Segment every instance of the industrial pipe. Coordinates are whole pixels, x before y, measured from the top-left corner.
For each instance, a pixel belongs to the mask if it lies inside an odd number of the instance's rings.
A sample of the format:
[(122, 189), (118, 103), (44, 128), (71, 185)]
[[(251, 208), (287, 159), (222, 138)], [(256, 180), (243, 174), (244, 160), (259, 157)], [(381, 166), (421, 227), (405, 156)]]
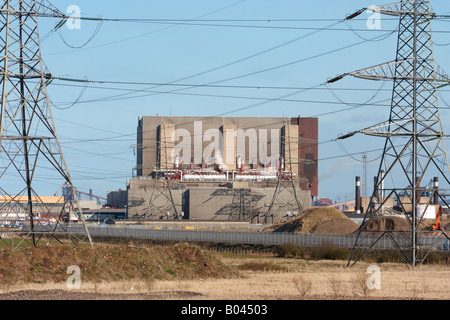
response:
[(357, 214), (361, 214), (361, 197), (360, 193), (361, 185), (361, 179), (358, 175), (356, 178), (356, 184), (355, 207), (355, 213)]
[(439, 188), (439, 179), (438, 177), (434, 177), (434, 205), (439, 205), (439, 196), (438, 192)]

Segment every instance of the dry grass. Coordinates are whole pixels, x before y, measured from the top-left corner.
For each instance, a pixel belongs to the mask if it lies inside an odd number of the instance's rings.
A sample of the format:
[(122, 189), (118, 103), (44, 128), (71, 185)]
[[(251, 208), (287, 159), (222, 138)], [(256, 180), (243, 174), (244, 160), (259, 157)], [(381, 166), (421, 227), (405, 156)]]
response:
[[(381, 264), (381, 290), (371, 290), (366, 287), (367, 278), (371, 275), (366, 272), (369, 265), (362, 263), (350, 268), (346, 268), (346, 262), (340, 261), (307, 261), (298, 259), (258, 258), (259, 263), (266, 262), (280, 265), (285, 271), (248, 271), (242, 272), (244, 278), (224, 280), (220, 279), (189, 282), (184, 281), (156, 283), (156, 287), (177, 288), (202, 293), (202, 299), (290, 299), (398, 299), (402, 300), (419, 299), (445, 300), (450, 299), (450, 269), (445, 266), (421, 266), (413, 270), (401, 264)], [(223, 260), (228, 265), (237, 266), (246, 264), (255, 259), (250, 257), (233, 259), (228, 257)]]
[[(386, 299), (398, 299), (402, 300), (417, 299), (430, 299), (434, 300), (449, 299), (448, 280), (439, 281), (432, 275), (419, 280), (416, 271), (400, 272), (391, 272), (387, 271), (380, 290), (363, 292), (353, 285), (357, 281), (355, 271), (340, 271), (338, 277), (339, 281), (332, 281), (334, 287), (330, 288), (330, 280), (323, 271), (321, 272), (295, 273), (257, 273), (249, 274), (243, 279), (234, 279), (224, 280), (220, 279), (199, 281), (180, 281), (174, 282), (170, 281), (156, 282), (155, 289), (163, 290), (186, 290), (201, 293), (201, 299), (225, 300), (246, 299), (256, 300), (283, 299)], [(441, 279), (449, 279), (449, 272), (439, 272), (434, 273)]]
[(157, 279), (195, 279), (233, 276), (234, 272), (211, 254), (197, 247), (186, 244), (179, 244), (169, 247), (138, 248), (133, 246), (98, 245), (94, 248), (74, 248), (70, 246), (58, 245), (50, 247), (32, 247), (15, 251), (8, 249), (0, 251), (0, 288), (4, 292), (11, 291), (14, 285), (35, 283), (39, 284), (56, 283), (65, 283), (70, 276), (67, 272), (69, 266), (75, 266), (79, 267), (82, 282), (100, 284), (104, 282), (108, 283), (124, 281), (129, 283), (136, 282), (148, 288)]
[[(361, 262), (350, 269), (346, 267), (346, 261), (312, 261), (300, 259), (208, 253), (191, 246), (179, 245), (177, 250), (165, 247), (158, 251), (151, 251), (159, 256), (151, 255), (151, 260), (156, 263), (148, 266), (153, 276), (147, 279), (135, 273), (131, 277), (121, 279), (112, 277), (105, 280), (83, 279), (81, 292), (98, 294), (98, 299), (113, 294), (134, 294), (132, 298), (171, 299), (234, 300), (255, 300), (278, 299), (282, 300), (305, 299), (417, 299), (448, 300), (450, 296), (450, 269), (442, 265), (425, 265), (412, 270), (401, 264), (388, 263), (378, 264), (381, 269), (381, 290), (369, 290), (365, 285), (369, 275), (366, 271), (370, 264)], [(11, 292), (19, 290), (67, 290), (64, 280), (50, 280), (39, 283), (25, 282), (15, 283), (0, 281), (3, 292)], [(127, 248), (128, 253), (121, 251), (122, 256), (128, 254), (135, 258), (140, 257), (138, 248)], [(98, 256), (98, 265), (104, 269), (106, 261), (113, 262), (108, 255)], [(28, 266), (38, 263), (37, 256), (29, 255)], [(180, 267), (175, 274), (166, 269), (170, 264), (176, 265)], [(195, 265), (196, 261), (207, 261), (211, 266)], [(181, 261), (189, 261), (183, 270)], [(178, 296), (179, 292), (190, 293), (185, 296)], [(240, 270), (238, 276), (231, 270)], [(114, 268), (118, 268), (118, 264), (113, 264)], [(77, 263), (84, 264), (79, 259)], [(67, 279), (67, 273), (62, 278)]]

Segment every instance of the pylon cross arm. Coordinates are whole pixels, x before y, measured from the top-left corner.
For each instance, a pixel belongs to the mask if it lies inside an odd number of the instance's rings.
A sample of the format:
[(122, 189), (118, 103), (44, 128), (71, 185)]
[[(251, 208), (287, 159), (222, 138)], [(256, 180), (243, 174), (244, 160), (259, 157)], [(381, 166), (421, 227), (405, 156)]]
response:
[[(389, 137), (396, 136), (411, 136), (411, 130), (403, 130), (407, 125), (412, 123), (415, 119), (405, 119), (407, 120), (394, 121), (396, 122), (389, 121), (385, 121), (381, 123), (368, 127), (364, 129), (360, 130), (338, 137), (336, 140), (343, 140), (352, 137), (353, 135), (361, 133), (362, 134), (373, 136)], [(431, 136), (435, 137), (437, 134), (428, 134)]]
[(329, 84), (335, 82), (346, 76), (352, 76), (358, 78), (369, 80), (383, 81), (386, 80), (403, 80), (432, 81), (444, 85), (450, 84), (450, 76), (444, 72), (442, 68), (431, 59), (419, 60), (418, 62), (421, 66), (421, 75), (415, 77), (410, 71), (411, 64), (414, 63), (414, 58), (398, 61), (393, 61), (347, 73), (336, 77), (328, 81)]
[(32, 15), (42, 17), (51, 17), (68, 18), (68, 16), (63, 13), (49, 2), (45, 0), (40, 0), (42, 1), (37, 1), (37, 8), (30, 8), (28, 11), (25, 6), (22, 10), (18, 10), (13, 8), (7, 8), (7, 6), (3, 6), (0, 10), (0, 14), (8, 14), (8, 13), (13, 15), (22, 14), (26, 15), (31, 13)]
[[(386, 121), (381, 123), (364, 129), (358, 132), (362, 133), (366, 135), (387, 137), (388, 136), (396, 136), (411, 135), (411, 131), (403, 130), (401, 129), (414, 121), (414, 119), (408, 119), (406, 120), (398, 121), (394, 122)], [(395, 129), (391, 129), (391, 127), (395, 127)]]
[(365, 11), (370, 11), (381, 14), (393, 16), (416, 15), (426, 17), (426, 20), (433, 19), (439, 17), (443, 17), (437, 15), (429, 9), (430, 7), (429, 5), (424, 7), (420, 6), (416, 8), (414, 4), (417, 1), (413, 0), (408, 1), (404, 1), (390, 4), (376, 6), (376, 5), (361, 9), (354, 13), (346, 17), (346, 20), (350, 20), (353, 19), (361, 14)]
[(368, 7), (367, 10), (386, 15), (394, 16), (415, 15), (421, 16), (425, 16), (431, 19), (437, 17), (435, 13), (431, 10), (429, 5), (424, 6), (420, 5), (415, 9), (415, 4), (416, 0), (412, 0), (408, 1), (405, 1), (388, 4), (385, 5), (373, 6)]

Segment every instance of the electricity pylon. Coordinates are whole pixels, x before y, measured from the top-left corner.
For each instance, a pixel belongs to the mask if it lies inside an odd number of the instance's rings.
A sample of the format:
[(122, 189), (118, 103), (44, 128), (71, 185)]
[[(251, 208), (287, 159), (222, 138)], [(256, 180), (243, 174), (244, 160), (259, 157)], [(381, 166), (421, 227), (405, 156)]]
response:
[[(18, 247), (31, 241), (31, 245), (36, 246), (42, 238), (47, 241), (58, 240), (68, 237), (74, 244), (87, 239), (92, 247), (92, 241), (84, 220), (76, 193), (57, 136), (47, 93), (47, 83), (53, 78), (45, 68), (41, 54), (38, 20), (39, 17), (64, 17), (66, 16), (47, 1), (27, 0), (5, 0), (0, 8), (0, 77), (1, 102), (0, 141), (0, 213), (3, 220), (24, 220), (24, 228), (19, 232), (2, 232), (1, 240), (14, 247)], [(66, 193), (58, 199), (50, 199), (39, 194), (41, 186), (48, 187), (51, 182), (55, 190), (64, 183), (67, 183)], [(76, 220), (84, 225), (84, 231), (80, 234), (72, 233), (69, 229), (70, 220)]]
[[(380, 124), (342, 136), (338, 139), (344, 139), (358, 133), (385, 138), (385, 146), (377, 178), (377, 184), (371, 198), (368, 212), (365, 216), (356, 240), (349, 263), (353, 260), (358, 261), (367, 251), (367, 244), (370, 250), (383, 236), (389, 236), (401, 252), (407, 263), (415, 266), (422, 259), (426, 257), (425, 249), (435, 249), (432, 245), (426, 246), (421, 243), (419, 225), (425, 215), (421, 213), (427, 210), (436, 198), (446, 203), (443, 197), (445, 190), (442, 186), (450, 186), (449, 164), (443, 140), (444, 136), (438, 106), (438, 87), (450, 84), (450, 78), (434, 60), (431, 21), (438, 16), (434, 13), (428, 0), (404, 0), (398, 3), (368, 8), (381, 14), (399, 17), (399, 23), (397, 55), (395, 61), (341, 75), (330, 80), (330, 84), (348, 75), (364, 79), (382, 81), (390, 80), (394, 82), (391, 108), (389, 120)], [(383, 210), (392, 199), (397, 201), (396, 208), (404, 214), (412, 229), (402, 234), (408, 240), (401, 244), (402, 240), (397, 240), (392, 230), (380, 230), (381, 234), (369, 243), (362, 232), (367, 218), (383, 214)], [(434, 177), (438, 177), (442, 184), (440, 188), (432, 191), (438, 197), (433, 197), (424, 186)], [(364, 11), (359, 11), (346, 19), (353, 18)], [(357, 248), (363, 249), (357, 254)], [(440, 231), (447, 237), (444, 231)]]
[[(299, 214), (303, 213), (303, 207), (298, 195), (298, 181), (306, 182), (301, 179), (296, 177), (295, 177), (292, 164), (298, 164), (300, 160), (298, 156), (298, 147), (299, 143), (298, 138), (298, 132), (293, 138), (290, 125), (290, 119), (284, 121), (284, 133), (281, 144), (282, 148), (281, 152), (282, 158), (278, 168), (278, 175), (277, 184), (275, 188), (274, 193), (268, 208), (267, 212), (264, 217), (264, 222), (265, 224), (269, 222), (269, 218), (273, 220), (274, 216), (276, 215), (275, 210), (282, 211), (286, 213)], [(288, 161), (288, 171), (287, 176), (285, 173), (285, 161)], [(292, 144), (298, 145), (293, 151), (292, 149)]]
[(157, 149), (157, 159), (156, 163), (152, 163), (142, 164), (142, 166), (153, 166), (154, 170), (151, 181), (153, 182), (148, 192), (145, 184), (141, 187), (146, 194), (150, 194), (147, 207), (140, 213), (133, 215), (133, 219), (140, 219), (145, 220), (160, 219), (163, 217), (174, 219), (178, 219), (182, 218), (178, 209), (179, 205), (174, 202), (173, 191), (174, 187), (179, 186), (177, 179), (172, 178), (180, 174), (181, 169), (181, 164), (175, 169), (174, 159), (172, 155), (172, 151), (176, 144), (171, 141), (171, 136), (172, 132), (167, 125), (162, 122), (158, 127), (159, 135), (159, 140), (154, 143), (144, 143), (133, 146), (142, 150), (152, 147)]

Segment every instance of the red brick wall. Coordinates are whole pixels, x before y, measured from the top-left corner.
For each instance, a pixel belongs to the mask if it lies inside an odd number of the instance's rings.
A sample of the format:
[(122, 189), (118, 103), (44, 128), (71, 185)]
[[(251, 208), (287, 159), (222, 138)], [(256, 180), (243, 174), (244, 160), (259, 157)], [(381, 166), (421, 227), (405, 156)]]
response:
[[(300, 178), (305, 178), (310, 181), (307, 183), (300, 183), (300, 187), (305, 190), (310, 190), (312, 197), (319, 197), (318, 172), (318, 118), (300, 118), (293, 118), (292, 121), (299, 125), (299, 159), (305, 159), (314, 161), (314, 163), (299, 161), (299, 172)], [(302, 141), (303, 138), (307, 141)]]

